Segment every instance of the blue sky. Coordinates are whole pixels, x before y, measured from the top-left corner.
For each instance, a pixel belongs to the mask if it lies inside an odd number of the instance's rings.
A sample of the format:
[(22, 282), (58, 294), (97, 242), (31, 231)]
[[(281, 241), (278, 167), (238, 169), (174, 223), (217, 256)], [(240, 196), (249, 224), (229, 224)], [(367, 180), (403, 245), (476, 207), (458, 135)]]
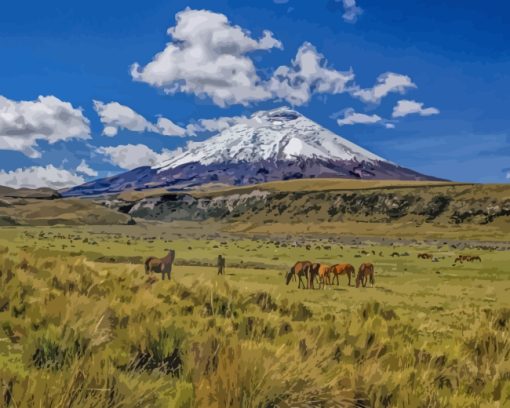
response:
[[(55, 187), (120, 172), (139, 164), (150, 164), (191, 140), (204, 139), (209, 133), (183, 131), (189, 123), (200, 124), (199, 120), (241, 115), (294, 103), (296, 109), (318, 123), (385, 158), (424, 173), (460, 181), (491, 182), (510, 182), (510, 28), (505, 20), (510, 8), (502, 2), (465, 1), (461, 2), (428, 1), (324, 0), (248, 0), (119, 2), (50, 0), (6, 3), (0, 16), (0, 96), (0, 184), (23, 185), (23, 180), (37, 178)], [(152, 71), (148, 64), (172, 41), (166, 30), (176, 26), (176, 13), (181, 13), (182, 23), (178, 30), (198, 18), (191, 10), (205, 10), (211, 34), (216, 29), (210, 16), (225, 16), (227, 23), (217, 23), (231, 31), (236, 25), (244, 31), (234, 63), (256, 78), (247, 88), (227, 85), (229, 96), (221, 97), (218, 89), (205, 88), (193, 78), (194, 69), (181, 64), (179, 74), (171, 74), (175, 61), (157, 63)], [(268, 90), (278, 67), (290, 67), (299, 50), (308, 50), (319, 62), (321, 71), (309, 81), (308, 95), (296, 100), (297, 89), (283, 89), (281, 78)], [(393, 72), (396, 84), (380, 98), (373, 97), (379, 76)], [(158, 116), (169, 119), (177, 127), (170, 131), (159, 125)], [(103, 102), (103, 124), (93, 100)], [(105, 127), (117, 126), (114, 136), (103, 135)], [(138, 74), (130, 72), (133, 63), (139, 63)], [(342, 82), (342, 76), (354, 75), (352, 80)], [(394, 110), (402, 100), (400, 115)], [(122, 146), (138, 146), (132, 151)], [(130, 122), (119, 126), (119, 119)], [(286, 72), (284, 81), (294, 74)], [(56, 97), (42, 100), (38, 96)], [(118, 111), (126, 106), (131, 111)], [(365, 100), (358, 92), (365, 91)]]

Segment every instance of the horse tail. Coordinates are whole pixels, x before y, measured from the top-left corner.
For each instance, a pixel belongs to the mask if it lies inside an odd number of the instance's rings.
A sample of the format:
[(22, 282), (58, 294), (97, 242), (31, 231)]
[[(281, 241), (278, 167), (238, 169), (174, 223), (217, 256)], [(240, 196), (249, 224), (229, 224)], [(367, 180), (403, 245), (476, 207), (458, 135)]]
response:
[(149, 264), (152, 259), (154, 259), (154, 257), (151, 257), (147, 258), (144, 264), (145, 268), (145, 272), (146, 274), (148, 273), (150, 268)]

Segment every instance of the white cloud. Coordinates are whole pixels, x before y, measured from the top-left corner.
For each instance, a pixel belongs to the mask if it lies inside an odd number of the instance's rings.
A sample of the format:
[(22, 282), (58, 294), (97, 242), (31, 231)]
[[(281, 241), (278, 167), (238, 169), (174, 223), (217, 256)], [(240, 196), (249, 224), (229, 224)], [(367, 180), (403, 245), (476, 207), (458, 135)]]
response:
[(82, 160), (76, 169), (77, 173), (84, 174), (84, 175), (92, 177), (96, 177), (98, 174), (98, 172), (91, 168), (85, 161), (86, 160)]
[(167, 149), (163, 149), (160, 154), (154, 151), (145, 145), (141, 144), (135, 145), (131, 144), (109, 147), (99, 147), (98, 152), (106, 156), (109, 162), (123, 169), (129, 170), (144, 166), (152, 166), (161, 163), (174, 157), (174, 156), (183, 151), (178, 149), (173, 151)]
[(421, 116), (429, 116), (438, 114), (441, 112), (436, 108), (432, 107), (426, 108), (423, 107), (424, 104), (411, 100), (399, 100), (393, 110), (392, 117), (396, 118), (399, 117), (404, 117), (411, 114), (417, 114)]
[(19, 168), (15, 170), (7, 172), (3, 170), (0, 171), (0, 185), (16, 188), (35, 188), (48, 187), (56, 189), (60, 189), (82, 184), (86, 181), (83, 178), (67, 170), (57, 168), (50, 164), (45, 167), (40, 167), (36, 166), (25, 168)]
[(191, 123), (186, 128), (188, 134), (193, 135), (204, 132), (219, 132), (230, 127), (241, 124), (254, 128), (257, 128), (269, 124), (266, 120), (254, 114), (252, 117), (241, 116), (227, 117), (222, 117), (210, 119), (201, 119), (195, 123)]
[(164, 117), (159, 117), (155, 126), (160, 134), (167, 136), (174, 136), (183, 137), (187, 135), (185, 129), (177, 125), (170, 120)]
[(295, 58), (292, 62), (290, 66), (281, 66), (277, 68), (268, 84), (268, 88), (275, 97), (285, 100), (294, 105), (301, 105), (309, 101), (311, 97), (314, 93), (326, 93), (337, 94), (345, 92), (347, 83), (354, 79), (353, 71), (341, 72), (328, 67), (323, 55), (317, 52), (316, 48), (312, 44), (305, 42), (299, 49)]
[(356, 5), (356, 0), (342, 0), (344, 9), (344, 13), (342, 17), (343, 17), (344, 21), (351, 23), (355, 23), (357, 20), (358, 16), (359, 16), (364, 12), (361, 8)]
[(282, 47), (281, 43), (273, 37), (271, 32), (265, 31), (259, 40), (253, 39), (249, 32), (231, 24), (225, 15), (205, 10), (193, 10), (188, 8), (176, 14), (176, 25), (168, 29), (167, 33), (172, 37), (172, 41), (168, 43), (163, 51), (155, 55), (152, 61), (142, 68), (137, 62), (131, 67), (131, 74), (134, 80), (144, 82), (161, 89), (170, 94), (178, 92), (192, 93), (200, 97), (209, 97), (219, 106), (238, 104), (246, 105), (254, 101), (269, 99), (271, 95), (264, 87), (257, 73), (252, 60), (246, 55), (250, 52)]
[(361, 89), (358, 86), (351, 91), (352, 95), (362, 100), (363, 102), (376, 104), (380, 103), (381, 99), (388, 95), (391, 92), (405, 93), (409, 89), (418, 87), (414, 84), (409, 76), (389, 72), (379, 75), (376, 85), (373, 88)]
[(93, 100), (94, 108), (98, 114), (104, 126), (103, 134), (109, 137), (113, 137), (117, 135), (119, 129), (126, 129), (135, 132), (151, 132), (169, 136), (177, 136), (181, 137), (186, 135), (185, 130), (168, 119), (163, 117), (159, 117), (155, 125), (136, 112), (128, 106), (122, 105), (117, 102), (103, 103), (104, 102)]
[(37, 149), (38, 141), (43, 140), (51, 144), (72, 139), (90, 139), (89, 121), (79, 108), (74, 108), (69, 102), (65, 102), (53, 96), (39, 96), (35, 101), (13, 101), (0, 95), (0, 150), (10, 150), (19, 151), (29, 157), (34, 158), (40, 157), (41, 153)]
[(344, 116), (342, 119), (338, 119), (337, 122), (339, 126), (351, 125), (362, 124), (373, 124), (380, 123), (383, 119), (379, 116), (375, 114), (371, 115), (360, 113), (355, 112), (353, 109), (348, 109), (344, 112)]
[(339, 126), (354, 125), (362, 124), (365, 125), (373, 125), (378, 124), (383, 126), (388, 129), (392, 129), (395, 128), (395, 124), (388, 120), (383, 118), (376, 114), (369, 115), (367, 114), (356, 112), (353, 108), (349, 108), (344, 110), (333, 116), (334, 118), (340, 115), (344, 116), (336, 121)]

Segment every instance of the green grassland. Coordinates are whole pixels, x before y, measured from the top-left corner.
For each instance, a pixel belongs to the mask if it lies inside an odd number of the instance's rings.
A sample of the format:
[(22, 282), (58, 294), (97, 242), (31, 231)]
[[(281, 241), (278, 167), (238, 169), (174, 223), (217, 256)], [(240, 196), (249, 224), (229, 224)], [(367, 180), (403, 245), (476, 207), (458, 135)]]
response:
[[(461, 243), (446, 238), (425, 242), (410, 234), (400, 239), (394, 234), (368, 234), (366, 239), (345, 234), (301, 234), (290, 231), (237, 233), (225, 231), (225, 225), (208, 222), (152, 223), (139, 221), (137, 225), (54, 227), (4, 227), (0, 232), (0, 404), (11, 407), (408, 407), (510, 407), (510, 253), (505, 242), (491, 243), (472, 240)], [(363, 262), (374, 262), (377, 282), (374, 288), (347, 287), (347, 278), (323, 290), (298, 290), (296, 281), (285, 286), (284, 275), (296, 260), (311, 260), (326, 263), (349, 262), (357, 266)], [(143, 261), (148, 255), (163, 256), (170, 247), (177, 250), (172, 282), (144, 274)], [(457, 254), (480, 255), (482, 263), (453, 264)], [(217, 277), (214, 262), (219, 253), (227, 257), (226, 275)], [(433, 253), (435, 261), (417, 259), (419, 252)]]

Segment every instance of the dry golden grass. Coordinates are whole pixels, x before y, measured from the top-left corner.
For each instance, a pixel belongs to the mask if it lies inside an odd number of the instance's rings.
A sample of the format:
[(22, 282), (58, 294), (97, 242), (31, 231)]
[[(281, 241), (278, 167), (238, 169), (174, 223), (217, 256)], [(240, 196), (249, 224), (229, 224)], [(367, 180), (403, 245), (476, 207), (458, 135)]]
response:
[[(482, 255), (482, 264), (451, 265), (457, 251), (445, 246), (363, 243), (347, 245), (313, 240), (310, 248), (289, 246), (292, 241), (273, 241), (216, 235), (194, 238), (168, 227), (159, 229), (147, 225), (79, 228), (11, 228), (0, 233), (0, 404), (10, 407), (369, 407), (504, 407), (510, 405), (510, 316), (508, 252), (477, 249), (461, 251)], [(294, 282), (285, 287), (283, 276), (292, 260), (306, 257), (330, 263), (339, 257), (356, 265), (368, 258), (376, 264), (376, 288), (352, 289), (344, 284), (321, 291), (296, 290)], [(145, 276), (141, 262), (130, 264), (121, 258), (161, 254), (168, 245), (177, 250), (177, 262), (171, 282)], [(192, 266), (193, 262), (213, 261), (219, 250), (227, 256), (227, 275), (218, 278), (211, 266)], [(417, 260), (417, 252), (433, 252), (439, 262)], [(109, 263), (91, 261), (102, 255)], [(403, 256), (390, 257), (395, 250)]]
[(378, 189), (407, 188), (411, 188), (416, 187), (420, 188), (471, 185), (471, 184), (437, 181), (412, 181), (390, 180), (365, 180), (330, 178), (305, 179), (280, 181), (262, 183), (248, 186), (238, 187), (228, 187), (220, 185), (212, 185), (209, 189), (202, 188), (196, 191), (192, 190), (193, 195), (200, 196), (212, 195), (214, 196), (228, 194), (239, 194), (248, 193), (255, 190), (278, 192), (302, 192), (307, 191), (311, 192), (320, 191), (365, 190)]

